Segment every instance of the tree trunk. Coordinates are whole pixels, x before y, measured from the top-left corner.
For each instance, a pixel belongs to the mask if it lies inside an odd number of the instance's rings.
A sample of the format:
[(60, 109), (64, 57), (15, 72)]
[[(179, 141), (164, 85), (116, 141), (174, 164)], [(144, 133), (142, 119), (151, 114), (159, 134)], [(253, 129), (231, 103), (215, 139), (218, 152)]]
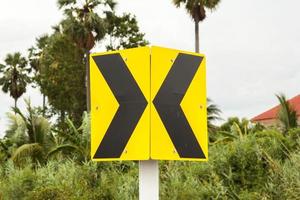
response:
[[(17, 109), (17, 99), (15, 97), (14, 101), (14, 105), (15, 109)], [(15, 112), (16, 115), (16, 110)]]
[(195, 22), (195, 52), (198, 53), (199, 53), (199, 20), (196, 19)]
[(43, 112), (42, 110), (43, 117), (45, 117), (46, 103), (46, 98), (44, 94), (43, 95)]
[(90, 74), (89, 63), (89, 59), (90, 53), (88, 49), (85, 54), (86, 74), (86, 99), (87, 111), (89, 114), (90, 110)]
[(60, 113), (60, 120), (59, 127), (62, 128), (60, 129), (64, 131), (65, 129), (65, 125), (66, 127), (65, 122), (65, 111), (61, 110)]

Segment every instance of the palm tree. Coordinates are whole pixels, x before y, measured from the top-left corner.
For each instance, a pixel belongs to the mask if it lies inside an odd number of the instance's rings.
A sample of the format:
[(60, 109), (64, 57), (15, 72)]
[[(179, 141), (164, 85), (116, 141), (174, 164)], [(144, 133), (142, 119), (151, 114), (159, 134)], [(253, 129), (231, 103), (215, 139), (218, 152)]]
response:
[(214, 10), (216, 7), (220, 2), (220, 0), (173, 0), (173, 4), (177, 7), (179, 7), (184, 4), (185, 8), (194, 21), (195, 25), (195, 52), (199, 53), (199, 22), (204, 20), (206, 17), (206, 9)]
[[(6, 154), (6, 157), (11, 159), (17, 166), (21, 166), (29, 157), (34, 164), (42, 164), (47, 162), (49, 158), (61, 152), (65, 155), (76, 156), (77, 159), (81, 161), (86, 161), (90, 159), (90, 137), (89, 118), (86, 112), (84, 114), (82, 123), (80, 127), (76, 128), (73, 122), (67, 118), (66, 122), (68, 126), (66, 130), (54, 130), (49, 121), (38, 113), (37, 109), (32, 107), (29, 100), (25, 100), (27, 107), (27, 113), (23, 114), (18, 108), (13, 108), (16, 114), (8, 114), (10, 124), (5, 136), (4, 140), (0, 140), (0, 151)], [(6, 140), (9, 146), (5, 144)]]
[(217, 105), (212, 103), (212, 100), (208, 98), (207, 101), (208, 105), (207, 106), (207, 120), (208, 132), (210, 133), (216, 130), (216, 126), (214, 124), (213, 126), (213, 121), (219, 120), (221, 119), (220, 114), (221, 114), (221, 110), (217, 107)]
[(276, 96), (280, 103), (280, 108), (278, 112), (278, 120), (282, 123), (284, 130), (284, 132), (287, 132), (289, 129), (294, 128), (298, 126), (297, 121), (297, 113), (287, 100), (285, 95), (283, 94), (278, 94)]
[(114, 8), (115, 4), (112, 0), (101, 1), (97, 0), (86, 0), (81, 5), (79, 0), (58, 0), (58, 5), (60, 9), (64, 9), (64, 14), (65, 12), (66, 17), (61, 23), (63, 31), (66, 35), (70, 36), (75, 43), (76, 43), (78, 47), (88, 51), (93, 48), (96, 42), (104, 38), (106, 31), (105, 27), (106, 25), (104, 19), (94, 11), (97, 7), (101, 5), (108, 6), (112, 9)]
[[(27, 108), (27, 115), (25, 115), (17, 108), (13, 108), (16, 114), (15, 117), (20, 119), (15, 120), (12, 118), (10, 131), (7, 131), (6, 137), (13, 141), (17, 141), (13, 138), (23, 138), (20, 144), (14, 142), (15, 150), (12, 155), (12, 159), (18, 166), (28, 157), (32, 159), (33, 163), (41, 163), (45, 162), (46, 155), (49, 150), (55, 144), (54, 137), (51, 132), (50, 125), (49, 121), (43, 117), (38, 115), (36, 109), (32, 108), (29, 100), (26, 100)], [(21, 124), (14, 124), (20, 120)], [(24, 127), (20, 131), (19, 127)]]
[(79, 0), (58, 0), (58, 5), (60, 9), (64, 9), (64, 11), (66, 18), (61, 22), (62, 32), (70, 37), (75, 43), (79, 48), (83, 49), (85, 53), (86, 75), (86, 88), (87, 106), (87, 110), (90, 111), (89, 98), (89, 65), (88, 67), (90, 50), (93, 48), (96, 42), (104, 38), (106, 33), (106, 27), (105, 20), (98, 15), (94, 10), (100, 5), (107, 6), (111, 9), (113, 9), (116, 3), (112, 0), (98, 1), (100, 0), (86, 0), (81, 5)]
[[(35, 75), (34, 73), (33, 81), (34, 81), (40, 85), (41, 85), (42, 80), (43, 81), (41, 73), (43, 69), (43, 67), (40, 61), (40, 60), (43, 56), (43, 52), (44, 50), (47, 46), (47, 44), (49, 37), (48, 35), (44, 35), (36, 39), (36, 46), (28, 49), (29, 53), (28, 59), (31, 67), (34, 71)], [(43, 108), (42, 113), (43, 111), (43, 116), (45, 116), (46, 104), (46, 96), (41, 89), (41, 92), (43, 96)]]
[(29, 82), (30, 84), (30, 79), (29, 74), (31, 70), (27, 66), (27, 62), (26, 58), (21, 56), (22, 55), (18, 52), (13, 54), (8, 54), (5, 59), (5, 64), (0, 64), (0, 73), (2, 73), (2, 77), (0, 77), (0, 85), (2, 86), (2, 90), (5, 94), (9, 92), (11, 97), (13, 97), (15, 102), (15, 108), (17, 108), (17, 102), (18, 98), (22, 96), (26, 91), (26, 87)]

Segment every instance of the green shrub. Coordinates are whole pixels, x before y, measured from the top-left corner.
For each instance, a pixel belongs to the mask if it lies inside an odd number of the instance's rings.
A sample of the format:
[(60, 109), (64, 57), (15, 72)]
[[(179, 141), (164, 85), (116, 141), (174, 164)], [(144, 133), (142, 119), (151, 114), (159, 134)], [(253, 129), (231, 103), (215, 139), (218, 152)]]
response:
[[(11, 162), (7, 166), (3, 168), (3, 174), (5, 175), (0, 177), (0, 193), (5, 200), (16, 199), (81, 199), (85, 200), (102, 199), (127, 199), (129, 200), (138, 198), (138, 173), (136, 163), (132, 162), (104, 163), (88, 162), (81, 165), (71, 160), (64, 161), (52, 161), (34, 170), (29, 166), (23, 169), (16, 169)], [(124, 172), (124, 166), (126, 166), (126, 172)]]
[(273, 159), (283, 160), (288, 157), (288, 153), (289, 154), (291, 149), (290, 146), (290, 142), (287, 138), (283, 136), (283, 134), (275, 130), (265, 130), (256, 134), (256, 140), (262, 151), (266, 154), (267, 154)]
[(4, 176), (1, 177), (0, 186), (0, 190), (2, 193), (3, 199), (23, 199), (26, 194), (31, 191), (33, 191), (36, 185), (37, 176), (32, 169), (30, 165), (23, 169), (14, 168), (12, 164), (13, 163), (8, 163), (6, 167)]
[(270, 178), (266, 184), (266, 188), (269, 194), (272, 199), (290, 199), (288, 200), (300, 199), (300, 153), (299, 151), (292, 154), (291, 153), (290, 159), (288, 159), (283, 163), (281, 163), (279, 169), (275, 171), (273, 171), (270, 177)]
[(29, 200), (65, 200), (69, 200), (71, 194), (59, 187), (48, 186), (46, 187), (41, 187), (33, 191), (28, 193), (26, 198), (24, 199)]
[(200, 162), (177, 162), (167, 161), (161, 163), (160, 166), (161, 170), (160, 175), (160, 198), (164, 200), (165, 199), (214, 199), (225, 194), (225, 189), (222, 184), (218, 181), (218, 177), (212, 171), (208, 171), (212, 168), (208, 163)]
[(268, 172), (266, 169), (266, 164), (262, 158), (262, 154), (257, 144), (254, 136), (251, 135), (239, 140), (236, 140), (228, 145), (227, 148), (218, 147), (217, 151), (222, 152), (214, 161), (214, 169), (216, 172), (222, 179), (225, 185), (230, 188), (232, 192), (236, 192), (237, 193), (241, 190), (247, 189), (251, 191), (259, 190), (260, 188), (259, 184), (264, 180), (268, 174)]
[[(176, 199), (220, 199), (224, 200), (235, 199), (249, 200), (264, 199), (300, 199), (300, 170), (299, 129), (293, 129), (284, 135), (275, 130), (265, 130), (252, 134), (242, 136), (227, 142), (211, 144), (209, 148), (209, 162), (194, 162), (164, 161), (160, 162), (160, 196), (161, 200)], [(74, 200), (123, 199), (127, 200), (138, 199), (138, 167), (137, 162), (90, 162), (81, 163), (68, 159), (57, 159), (33, 168), (28, 161), (26, 168), (16, 168), (10, 160), (0, 167), (0, 200), (20, 199), (56, 199), (60, 200), (67, 199)]]
[(287, 139), (289, 142), (288, 146), (291, 151), (296, 151), (300, 149), (300, 128), (293, 128), (295, 129), (290, 129), (287, 134)]

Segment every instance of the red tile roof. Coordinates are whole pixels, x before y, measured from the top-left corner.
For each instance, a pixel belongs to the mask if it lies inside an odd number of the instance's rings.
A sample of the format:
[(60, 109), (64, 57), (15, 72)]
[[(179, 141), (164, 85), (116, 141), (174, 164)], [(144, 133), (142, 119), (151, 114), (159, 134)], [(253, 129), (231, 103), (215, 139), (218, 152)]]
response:
[[(275, 119), (277, 118), (277, 114), (280, 107), (280, 105), (278, 105), (266, 111), (251, 119), (251, 121), (255, 122), (264, 120), (268, 120)], [(300, 116), (300, 95), (298, 95), (289, 100), (288, 101), (292, 107), (296, 110), (298, 116)]]

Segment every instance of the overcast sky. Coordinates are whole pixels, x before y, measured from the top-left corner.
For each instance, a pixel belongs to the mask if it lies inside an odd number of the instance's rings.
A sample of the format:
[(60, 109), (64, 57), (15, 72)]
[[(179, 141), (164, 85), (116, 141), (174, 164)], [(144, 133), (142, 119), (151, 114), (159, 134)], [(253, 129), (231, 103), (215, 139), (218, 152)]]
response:
[[(277, 104), (275, 93), (283, 92), (290, 98), (300, 93), (299, 83), (300, 77), (300, 11), (299, 13), (300, 2), (296, 0), (223, 0), (215, 12), (208, 12), (207, 20), (200, 24), (200, 49), (207, 57), (207, 89), (208, 95), (222, 110), (224, 119), (230, 116), (237, 116), (250, 118)], [(0, 62), (3, 63), (3, 59), (7, 53), (18, 51), (25, 52), (34, 42), (36, 37), (50, 31), (52, 26), (59, 22), (62, 16), (56, 5), (56, 0), (30, 0), (20, 1), (1, 1), (0, 8)], [(141, 29), (146, 34), (146, 38), (151, 44), (192, 51), (194, 50), (194, 26), (192, 21), (183, 9), (177, 9), (171, 4), (171, 0), (118, 0), (118, 12), (129, 12), (136, 15)], [(7, 122), (5, 113), (13, 106), (13, 99), (7, 94), (0, 93), (0, 136), (4, 132)], [(24, 109), (23, 97), (30, 97), (33, 105), (40, 105), (42, 98), (37, 91), (29, 88), (27, 93), (19, 100), (20, 107)]]

